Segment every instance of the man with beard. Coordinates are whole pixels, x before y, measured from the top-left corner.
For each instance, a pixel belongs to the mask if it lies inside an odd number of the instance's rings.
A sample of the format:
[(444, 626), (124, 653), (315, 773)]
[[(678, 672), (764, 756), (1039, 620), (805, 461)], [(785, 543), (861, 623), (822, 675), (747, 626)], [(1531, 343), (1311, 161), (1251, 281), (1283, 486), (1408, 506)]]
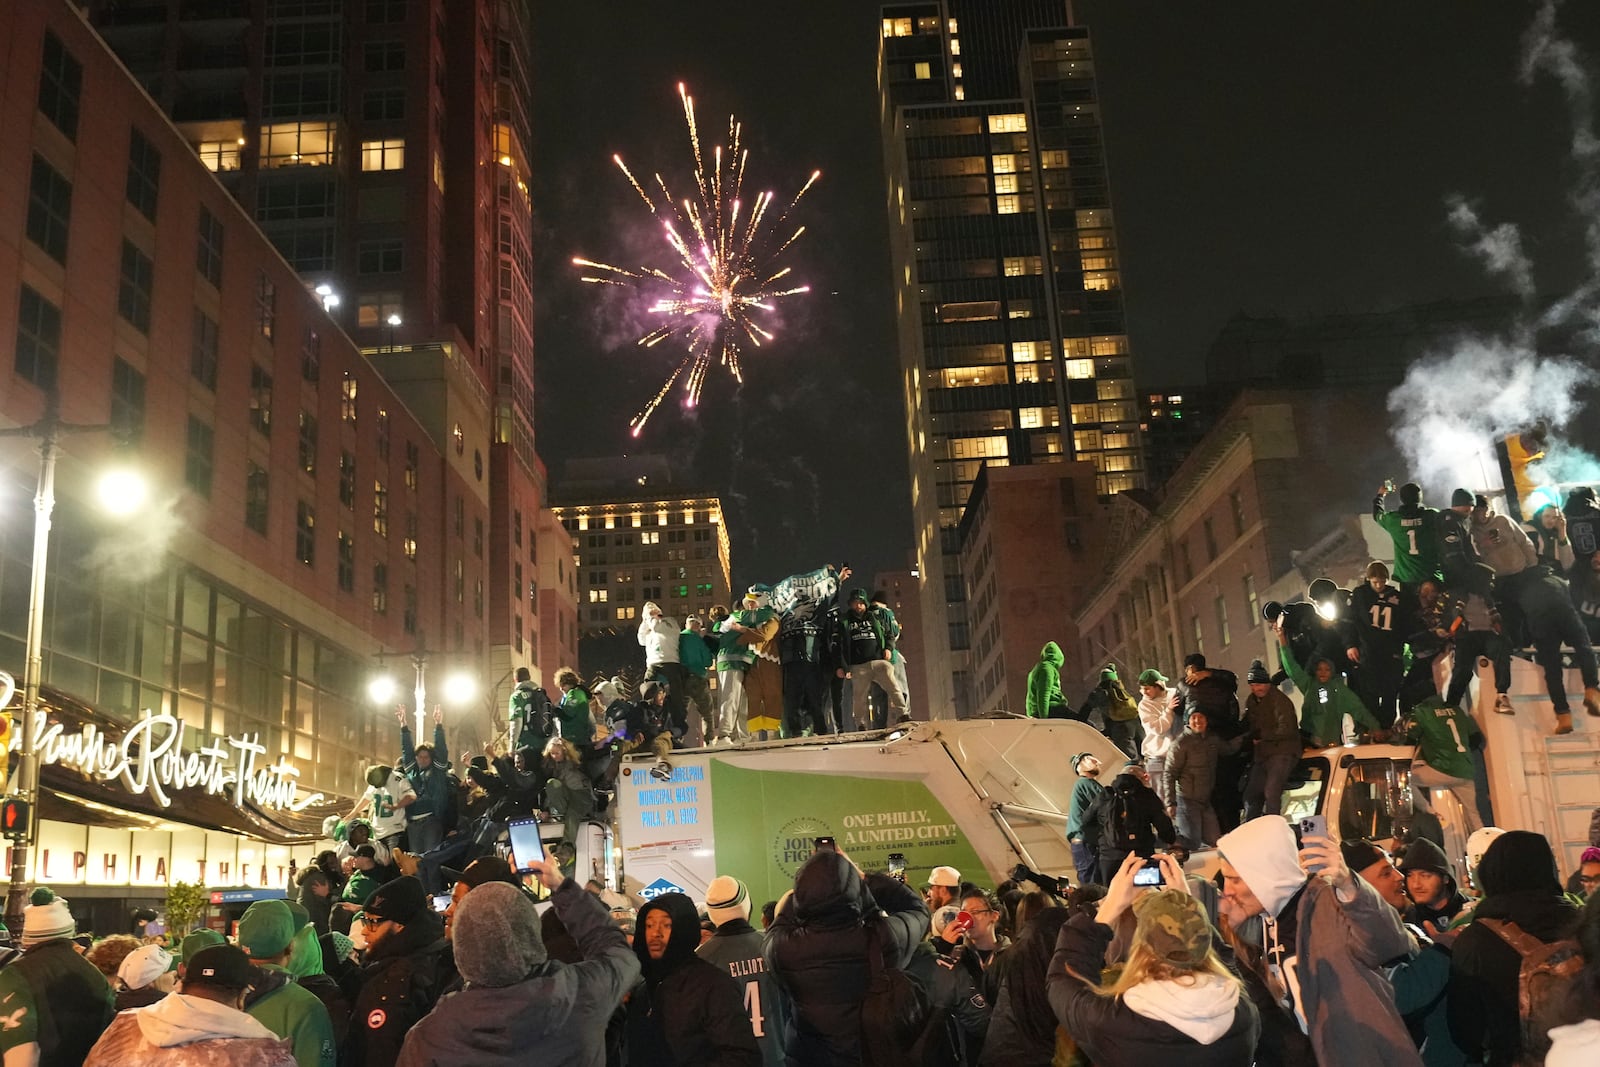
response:
[(698, 914), (693, 902), (683, 893), (666, 893), (651, 900), (639, 911), (633, 947), (644, 975), (627, 1002), (627, 1043), (630, 1067), (692, 1067), (712, 1063), (736, 1067), (762, 1067), (763, 1059), (744, 1008), (741, 987), (726, 971), (695, 955), (702, 939)]

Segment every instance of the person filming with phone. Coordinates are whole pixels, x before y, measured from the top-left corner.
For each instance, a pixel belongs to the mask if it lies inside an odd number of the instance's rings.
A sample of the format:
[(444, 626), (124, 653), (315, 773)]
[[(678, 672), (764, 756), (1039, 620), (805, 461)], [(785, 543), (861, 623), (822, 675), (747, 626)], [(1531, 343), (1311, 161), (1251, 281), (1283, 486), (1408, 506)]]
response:
[(1417, 950), (1397, 911), (1347, 866), (1338, 843), (1329, 835), (1325, 815), (1300, 819), (1301, 840), (1297, 847), (1295, 829), (1281, 816), (1263, 815), (1222, 836), (1219, 845), (1223, 883), (1218, 923), (1234, 948), (1241, 977), (1263, 1020), (1258, 1064), (1317, 1064), (1323, 1067), (1384, 1067), (1421, 1065), (1420, 1055), (1395, 1005), (1393, 989), (1384, 976), (1384, 966)]

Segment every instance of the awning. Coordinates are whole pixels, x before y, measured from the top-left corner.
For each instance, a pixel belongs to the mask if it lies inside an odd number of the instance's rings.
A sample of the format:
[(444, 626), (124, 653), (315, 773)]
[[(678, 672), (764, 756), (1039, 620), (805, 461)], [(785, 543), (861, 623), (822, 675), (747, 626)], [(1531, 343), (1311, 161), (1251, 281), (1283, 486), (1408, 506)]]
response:
[[(216, 792), (193, 786), (167, 790), (171, 806), (164, 806), (152, 793), (132, 791), (121, 778), (100, 779), (69, 763), (52, 763), (42, 766), (39, 806), (39, 818), (91, 825), (136, 829), (169, 829), (174, 825), (235, 833), (277, 844), (306, 844), (322, 838), (321, 826), (327, 815), (341, 815), (352, 807), (355, 798), (339, 795), (327, 796), (296, 811), (286, 807), (267, 807), (248, 800), (236, 805), (232, 791)], [(43, 688), (39, 703), (47, 713), (47, 723), (60, 725), (66, 734), (76, 734), (91, 724), (111, 740), (122, 739), (132, 724), (52, 689)], [(14, 728), (21, 729), (19, 712)]]

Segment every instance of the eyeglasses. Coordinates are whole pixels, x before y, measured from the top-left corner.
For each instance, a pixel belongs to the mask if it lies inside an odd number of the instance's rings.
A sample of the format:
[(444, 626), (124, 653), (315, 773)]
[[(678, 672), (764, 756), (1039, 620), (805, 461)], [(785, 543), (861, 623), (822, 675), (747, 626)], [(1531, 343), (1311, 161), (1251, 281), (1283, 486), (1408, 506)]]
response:
[(968, 909), (968, 914), (974, 916), (990, 914), (995, 914), (994, 909), (985, 908), (983, 909)]
[(387, 921), (386, 919), (364, 914), (361, 918), (362, 925), (369, 928), (380, 925)]

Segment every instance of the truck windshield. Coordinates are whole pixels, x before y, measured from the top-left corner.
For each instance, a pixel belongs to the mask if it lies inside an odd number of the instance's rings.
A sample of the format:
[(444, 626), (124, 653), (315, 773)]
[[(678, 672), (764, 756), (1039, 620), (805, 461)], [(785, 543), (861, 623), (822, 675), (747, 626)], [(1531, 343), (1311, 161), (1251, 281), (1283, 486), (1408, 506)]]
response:
[(1342, 761), (1348, 768), (1339, 805), (1339, 835), (1342, 840), (1366, 839), (1380, 842), (1402, 836), (1397, 832), (1411, 815), (1409, 788), (1409, 762), (1390, 758), (1356, 759), (1346, 756)]
[(1315, 814), (1321, 810), (1329, 771), (1328, 761), (1320, 756), (1302, 760), (1286, 785), (1281, 802), (1281, 813), (1292, 825), (1305, 816)]

